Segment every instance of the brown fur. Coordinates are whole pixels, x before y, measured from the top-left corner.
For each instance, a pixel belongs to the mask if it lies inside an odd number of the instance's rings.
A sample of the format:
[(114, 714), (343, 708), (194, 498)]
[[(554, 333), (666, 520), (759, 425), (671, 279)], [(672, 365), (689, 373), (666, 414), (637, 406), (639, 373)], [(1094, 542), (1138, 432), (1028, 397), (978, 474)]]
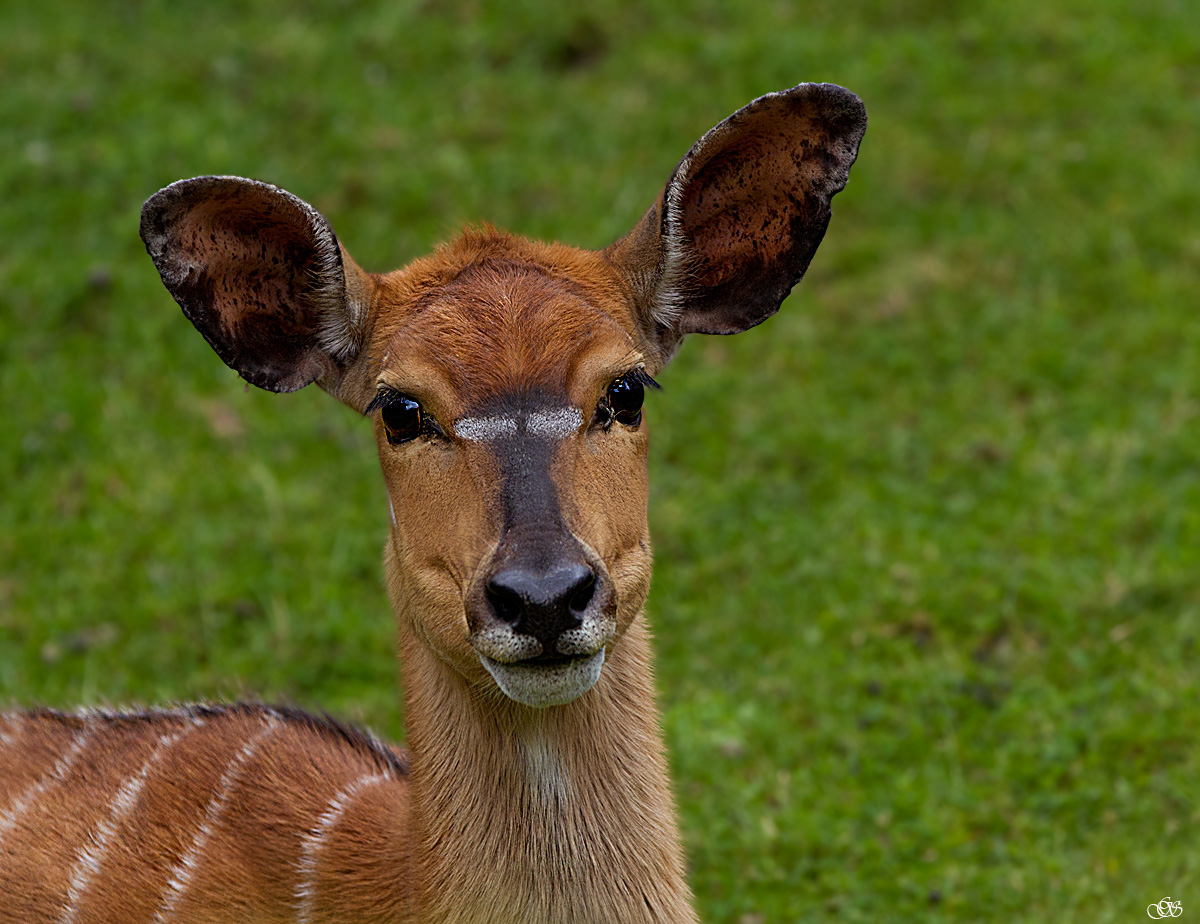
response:
[[(639, 368), (656, 373), (689, 331), (736, 333), (768, 317), (803, 273), (826, 228), (830, 199), (844, 184), (866, 121), (860, 102), (840, 87), (805, 85), (757, 100), (704, 136), (682, 161), (659, 200), (629, 235), (602, 253), (532, 242), (484, 226), (403, 269), (382, 276), (362, 272), (317, 213), (291, 194), (255, 181), (208, 177), (174, 184), (149, 200), (143, 213), (142, 236), (169, 290), (222, 358), (254, 383), (281, 392), (315, 382), (361, 412), (384, 390), (417, 401), (432, 432), (393, 446), (375, 413), (377, 444), (393, 517), (384, 557), (388, 592), (397, 617), (411, 760), (326, 720), (254, 706), (196, 707), (132, 715), (0, 714), (0, 921), (45, 922), (424, 922), (428, 924), (694, 923), (655, 705), (649, 633), (643, 610), (650, 580), (645, 420), (614, 422), (599, 411), (613, 382)], [(580, 608), (590, 651), (569, 650), (575, 662), (603, 663), (598, 679), (543, 709), (538, 685), (556, 669), (554, 657), (491, 654), (486, 632), (509, 629), (491, 579), (513, 563), (538, 568), (586, 567), (594, 588)], [(526, 678), (506, 696), (493, 678), (497, 664)], [(499, 419), (515, 436), (479, 438), (463, 421), (494, 433)], [(539, 413), (558, 423), (540, 435), (531, 422)]]
[[(403, 813), (409, 783), (399, 756), (330, 724), (296, 712), (239, 706), (195, 707), (126, 714), (40, 712), (22, 717), (0, 757), (36, 756), (43, 772), (20, 779), (4, 772), (0, 803), (11, 808), (14, 796), (40, 780), (45, 788), (8, 830), (0, 830), (0, 921), (28, 922), (59, 921), (70, 903), (78, 923), (150, 922), (164, 905), (172, 872), (194, 844), (226, 772), (247, 742), (265, 732), (260, 749), (245, 764), (212, 828), (187, 889), (170, 919), (191, 922), (295, 922), (297, 872), (303, 835), (325, 809), (332, 792), (365, 775), (387, 778), (371, 796), (388, 808), (367, 826), (374, 859), (347, 878), (320, 867), (314, 880), (336, 898), (341, 891), (375, 903), (380, 891), (344, 887), (333, 880), (344, 878), (387, 884), (393, 910), (412, 895), (391, 873), (408, 862), (410, 847)], [(85, 743), (68, 774), (50, 778), (45, 771), (82, 735)], [(97, 867), (73, 897), (72, 878), (81, 868), (81, 850), (96, 849)], [(118, 792), (150, 767), (143, 784), (125, 813), (118, 812)], [(312, 921), (347, 920), (336, 908)], [(363, 915), (350, 920), (407, 920), (403, 913), (384, 918)], [(164, 736), (180, 736), (156, 756)]]

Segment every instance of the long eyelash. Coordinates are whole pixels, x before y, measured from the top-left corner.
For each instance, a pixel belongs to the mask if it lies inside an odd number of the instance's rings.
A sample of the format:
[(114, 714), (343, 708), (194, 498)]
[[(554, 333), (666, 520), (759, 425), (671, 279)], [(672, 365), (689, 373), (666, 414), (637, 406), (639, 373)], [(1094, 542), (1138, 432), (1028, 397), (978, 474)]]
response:
[(391, 389), (385, 388), (381, 388), (363, 412), (364, 416), (369, 416), (375, 411), (385, 406), (390, 403), (398, 397), (399, 393)]
[(630, 381), (638, 383), (658, 390), (662, 390), (662, 386), (647, 373), (644, 368), (639, 367), (625, 374), (624, 378)]
[[(380, 388), (376, 395), (364, 410), (363, 415), (368, 417), (375, 411), (385, 407), (400, 398), (405, 397), (403, 393), (385, 386)], [(423, 412), (422, 417), (424, 431), (445, 439), (446, 435), (441, 427), (431, 415)]]

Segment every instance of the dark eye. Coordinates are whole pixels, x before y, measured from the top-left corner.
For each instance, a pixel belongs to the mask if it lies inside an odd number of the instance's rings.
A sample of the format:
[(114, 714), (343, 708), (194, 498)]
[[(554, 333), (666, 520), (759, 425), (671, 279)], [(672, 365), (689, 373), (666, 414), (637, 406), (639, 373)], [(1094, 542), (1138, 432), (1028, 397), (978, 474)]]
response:
[(409, 397), (396, 396), (381, 407), (381, 418), (389, 444), (395, 445), (413, 440), (421, 434), (423, 429), (423, 414), (420, 404)]
[(607, 429), (614, 420), (631, 427), (635, 427), (640, 423), (642, 407), (644, 400), (644, 386), (640, 376), (633, 373), (616, 378), (609, 386), (604, 397), (597, 409), (597, 420)]
[(644, 397), (644, 388), (641, 382), (624, 375), (612, 383), (609, 387), (607, 394), (608, 403), (616, 420), (624, 424), (632, 426), (637, 424), (640, 420)]

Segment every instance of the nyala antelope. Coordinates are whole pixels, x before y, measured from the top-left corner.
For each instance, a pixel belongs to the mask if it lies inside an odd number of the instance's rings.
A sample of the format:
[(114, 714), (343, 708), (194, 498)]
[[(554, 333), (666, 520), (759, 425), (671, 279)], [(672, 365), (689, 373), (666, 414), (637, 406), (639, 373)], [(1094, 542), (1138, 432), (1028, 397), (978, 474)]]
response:
[(470, 231), (405, 268), (379, 276), (358, 268), (323, 217), (297, 196), (259, 181), (209, 176), (176, 182), (147, 200), (140, 235), (167, 289), (222, 360), (257, 387), (285, 393), (313, 383), (372, 420), (391, 510), (385, 556), (386, 582), (398, 625), (408, 749), (403, 753), (329, 719), (258, 705), (205, 705), (135, 712), (37, 710), (0, 714), (0, 921), (33, 924), (458, 922), (462, 924), (614, 924), (694, 922), (656, 709), (644, 606), (652, 570), (647, 521), (647, 430), (642, 397), (686, 335), (739, 333), (769, 318), (803, 275), (828, 226), (831, 198), (844, 187), (867, 121), (859, 98), (835, 85), (804, 84), (757, 99), (706, 133), (676, 166), (659, 198), (629, 234), (600, 252), (535, 242), (486, 227)]

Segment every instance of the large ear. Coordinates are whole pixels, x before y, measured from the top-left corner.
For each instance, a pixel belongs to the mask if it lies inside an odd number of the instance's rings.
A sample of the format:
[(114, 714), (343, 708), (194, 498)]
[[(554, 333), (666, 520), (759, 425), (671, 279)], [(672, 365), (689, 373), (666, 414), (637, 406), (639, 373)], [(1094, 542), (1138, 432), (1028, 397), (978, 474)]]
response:
[(342, 373), (358, 354), (365, 339), (368, 279), (343, 250), (327, 221), (314, 208), (285, 190), (257, 181), (236, 177), (209, 176), (180, 181), (161, 190), (145, 203), (141, 217), (141, 236), (165, 285), (191, 321), (224, 362), (252, 384), (276, 392), (291, 392), (319, 379), (324, 387), (335, 391)]
[(656, 342), (665, 360), (683, 335), (690, 333), (728, 334), (741, 332), (769, 318), (806, 271), (830, 221), (830, 199), (845, 186), (867, 124), (864, 106), (855, 94), (833, 84), (803, 84), (758, 98), (707, 132), (678, 164), (661, 197), (629, 235), (612, 245), (605, 253), (629, 279), (637, 300), (644, 335)]

